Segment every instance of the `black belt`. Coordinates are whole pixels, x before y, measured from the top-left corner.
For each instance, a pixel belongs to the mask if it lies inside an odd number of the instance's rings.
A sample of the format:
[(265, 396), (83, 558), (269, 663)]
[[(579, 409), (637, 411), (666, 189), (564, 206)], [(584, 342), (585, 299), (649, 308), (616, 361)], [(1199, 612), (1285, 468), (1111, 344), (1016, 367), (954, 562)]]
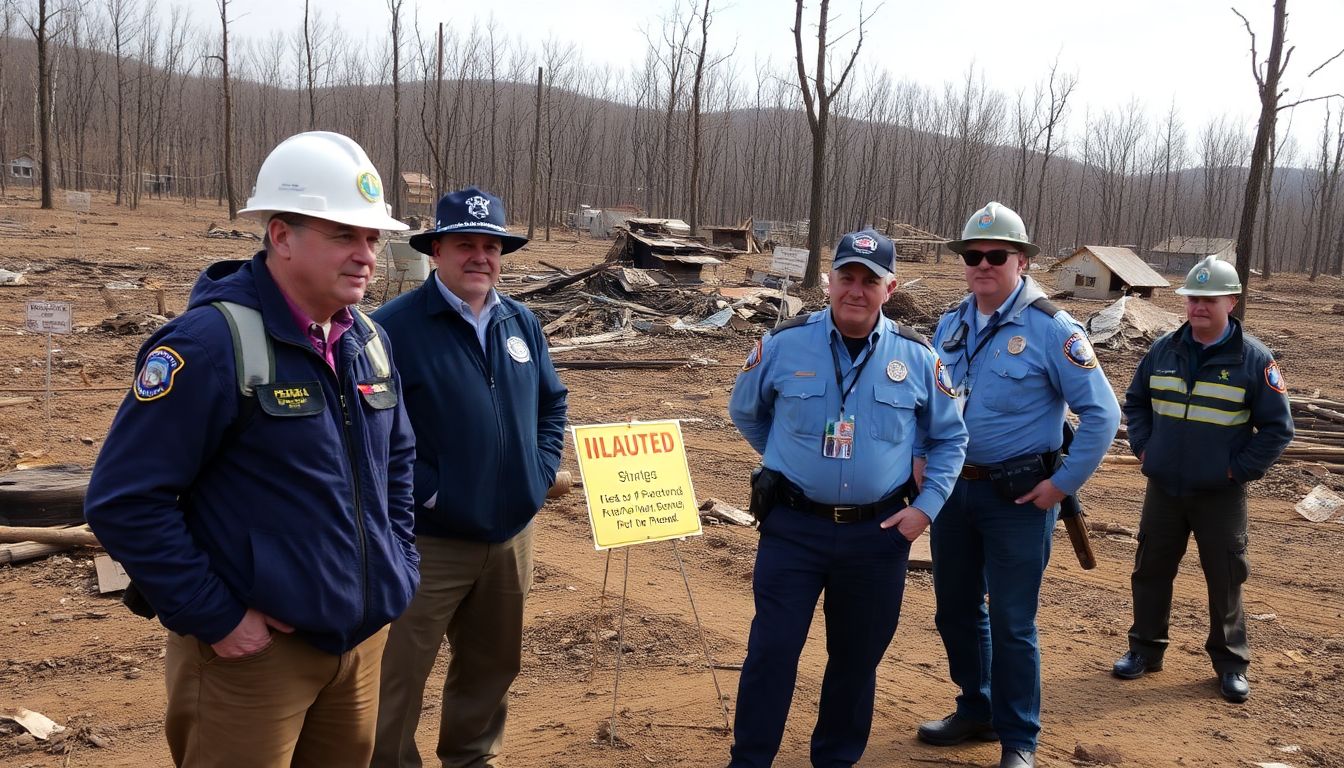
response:
[(786, 480), (778, 503), (808, 514), (829, 519), (833, 522), (845, 524), (870, 520), (889, 512), (897, 511), (907, 505), (906, 487), (901, 488), (889, 496), (874, 503), (859, 505), (841, 505), (823, 504), (809, 499), (795, 484)]
[[(983, 481), (992, 479), (994, 474), (1000, 469), (1001, 464), (980, 465), (965, 463), (959, 476), (963, 479), (974, 481)], [(1057, 450), (1035, 455), (1040, 461), (1043, 469), (1047, 472), (1053, 472), (1060, 454)], [(1008, 460), (1012, 462), (1017, 461), (1023, 456)]]

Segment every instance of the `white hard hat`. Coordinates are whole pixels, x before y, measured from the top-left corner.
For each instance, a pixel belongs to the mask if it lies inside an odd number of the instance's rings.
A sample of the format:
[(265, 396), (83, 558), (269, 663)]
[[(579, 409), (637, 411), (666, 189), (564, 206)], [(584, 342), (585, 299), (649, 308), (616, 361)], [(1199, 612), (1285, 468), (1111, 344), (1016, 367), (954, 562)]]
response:
[(264, 223), (277, 213), (296, 213), (348, 225), (383, 230), (408, 230), (408, 226), (392, 217), (390, 207), (384, 202), (382, 180), (364, 150), (350, 138), (334, 132), (315, 131), (302, 133), (290, 137), (273, 149), (262, 164), (251, 196), (240, 214)]

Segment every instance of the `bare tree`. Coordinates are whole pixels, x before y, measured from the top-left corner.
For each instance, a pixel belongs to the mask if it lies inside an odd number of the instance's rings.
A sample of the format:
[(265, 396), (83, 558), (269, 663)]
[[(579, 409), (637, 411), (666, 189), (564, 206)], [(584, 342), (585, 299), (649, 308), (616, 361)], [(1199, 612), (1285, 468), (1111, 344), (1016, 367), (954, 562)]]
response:
[(711, 0), (705, 0), (701, 15), (701, 33), (700, 46), (696, 56), (696, 66), (693, 80), (691, 114), (692, 127), (691, 131), (692, 151), (689, 190), (690, 199), (689, 210), (689, 225), (690, 233), (693, 237), (698, 233), (699, 219), (699, 188), (700, 184), (702, 131), (701, 122), (701, 97), (707, 47), (708, 30), (711, 24)]
[(40, 208), (49, 210), (53, 209), (51, 143), (52, 120), (51, 97), (52, 86), (48, 46), (53, 27), (54, 12), (49, 13), (47, 0), (37, 0), (35, 16), (25, 18), (25, 22), (36, 42), (37, 67), (39, 162), (41, 197)]
[(813, 80), (810, 84), (804, 57), (802, 35), (804, 0), (795, 0), (795, 20), (793, 28), (797, 74), (812, 137), (812, 153), (808, 242), (809, 256), (803, 282), (804, 288), (816, 288), (820, 283), (821, 243), (825, 228), (824, 209), (826, 173), (826, 141), (832, 101), (843, 89), (861, 49), (864, 37), (864, 23), (867, 17), (860, 16), (857, 26), (857, 40), (839, 78), (833, 82), (829, 80), (826, 73), (830, 47), (844, 37), (844, 34), (828, 43), (827, 39), (829, 0), (821, 0), (817, 26), (817, 57)]
[(231, 0), (216, 0), (221, 24), (221, 54), (211, 57), (220, 60), (223, 99), (224, 169), (225, 192), (230, 222), (237, 219), (237, 199), (235, 193), (233, 169), (234, 145), (232, 88), (230, 76), (229, 61), (230, 53), (228, 7)]
[(528, 240), (534, 238), (537, 206), (539, 156), (541, 143), (541, 126), (543, 83), (543, 68), (539, 66), (537, 70), (536, 100), (534, 115), (535, 119), (531, 163), (528, 229)]
[(400, 37), (401, 13), (404, 0), (387, 0), (388, 8), (391, 15), (391, 38), (393, 101), (393, 113), (391, 125), (393, 142), (392, 153), (391, 203), (394, 218), (399, 218), (403, 215), (402, 208), (401, 144), (400, 139), (401, 129)]
[(1033, 222), (1030, 232), (1039, 238), (1041, 217), (1045, 208), (1044, 201), (1047, 167), (1058, 148), (1058, 137), (1067, 108), (1069, 98), (1077, 86), (1078, 81), (1075, 75), (1059, 73), (1059, 62), (1057, 57), (1051, 66), (1048, 81), (1049, 104), (1046, 111), (1043, 128), (1045, 134), (1036, 191), (1036, 203), (1033, 209)]
[[(1279, 105), (1280, 90), (1279, 83), (1291, 57), (1292, 47), (1284, 54), (1287, 18), (1287, 0), (1275, 0), (1270, 51), (1267, 59), (1263, 62), (1258, 61), (1255, 34), (1246, 18), (1234, 8), (1233, 12), (1241, 18), (1250, 37), (1252, 68), (1261, 106), (1246, 184), (1237, 237), (1237, 268), (1242, 284), (1241, 299), (1233, 311), (1238, 319), (1244, 318), (1249, 291), (1250, 268), (1257, 211), (1261, 193), (1264, 168), (1279, 111), (1313, 99), (1308, 99), (1285, 105)], [(1310, 73), (1308, 78), (1341, 54), (1337, 53)]]

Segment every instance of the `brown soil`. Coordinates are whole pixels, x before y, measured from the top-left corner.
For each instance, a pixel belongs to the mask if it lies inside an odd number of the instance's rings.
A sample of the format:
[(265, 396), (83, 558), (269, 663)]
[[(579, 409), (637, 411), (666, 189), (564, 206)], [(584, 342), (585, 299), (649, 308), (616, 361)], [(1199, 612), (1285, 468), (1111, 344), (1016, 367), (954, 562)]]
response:
[[(1224, 766), (1280, 761), (1295, 766), (1344, 766), (1344, 525), (1303, 521), (1292, 507), (1316, 483), (1341, 481), (1301, 463), (1282, 465), (1253, 487), (1251, 513), (1253, 574), (1246, 591), (1253, 651), (1252, 698), (1240, 707), (1220, 700), (1202, 647), (1207, 624), (1203, 581), (1193, 552), (1177, 579), (1172, 652), (1162, 673), (1131, 683), (1111, 679), (1108, 666), (1126, 648), (1132, 539), (1093, 535), (1100, 567), (1081, 571), (1061, 529), (1042, 598), (1043, 720), (1040, 765), (1063, 766), (1085, 751), (1133, 766)], [(606, 555), (595, 551), (580, 494), (549, 503), (538, 519), (538, 576), (529, 607), (523, 671), (513, 691), (505, 764), (512, 766), (710, 766), (726, 764), (729, 740), (677, 560), (683, 561), (722, 693), (731, 712), (752, 609), (750, 582), (756, 535), (747, 528), (716, 526), (676, 546), (655, 543)], [(32, 403), (0, 406), (0, 471), (22, 462), (92, 462), (131, 377), (135, 352), (145, 334), (118, 335), (97, 327), (118, 312), (157, 312), (155, 289), (163, 289), (167, 311), (182, 311), (194, 275), (215, 259), (250, 257), (255, 242), (204, 238), (208, 223), (226, 223), (220, 208), (148, 202), (135, 212), (120, 211), (96, 195), (93, 213), (40, 212), (34, 200), (10, 198), (0, 207), (1, 268), (26, 272), (27, 286), (0, 286), (0, 397), (38, 395)], [(23, 707), (44, 713), (76, 734), (49, 751), (12, 728), (0, 728), (0, 766), (145, 766), (169, 762), (163, 738), (163, 630), (97, 593), (90, 552), (75, 552), (0, 570), (0, 680), (4, 708)], [(665, 371), (565, 371), (572, 421), (578, 424), (661, 418), (683, 418), (697, 494), (745, 506), (748, 474), (757, 459), (726, 418), (727, 395), (755, 334), (726, 332), (716, 336), (660, 335), (641, 347), (568, 353), (568, 357), (708, 357), (718, 365)], [(934, 749), (914, 741), (916, 723), (950, 713), (954, 694), (934, 624), (929, 575), (912, 571), (900, 630), (879, 672), (876, 721), (864, 765), (995, 765), (997, 746)], [(1344, 295), (1337, 279), (1277, 276), (1257, 284), (1248, 326), (1277, 353), (1292, 390), (1344, 397), (1338, 374), (1344, 355), (1344, 318), (1330, 312)], [(819, 614), (802, 660), (793, 711), (778, 766), (804, 767), (826, 653)], [(1083, 490), (1093, 520), (1136, 526), (1144, 482), (1132, 466), (1105, 466)], [(77, 333), (55, 337), (52, 420), (46, 423), (42, 398), (46, 339), (23, 332), (24, 302), (31, 297), (73, 302)], [(901, 281), (923, 278), (899, 300), (902, 306), (934, 315), (962, 293), (960, 268), (948, 262), (899, 265)], [(601, 260), (609, 244), (565, 236), (510, 256), (508, 270), (544, 272), (539, 259), (574, 268)], [(605, 743), (616, 684), (616, 629), (627, 556), (629, 572), (616, 726), (620, 747)], [(422, 752), (432, 755), (442, 658), (429, 687), (420, 736)], [(1118, 392), (1127, 385), (1138, 355), (1102, 352), (1102, 362)], [(1083, 318), (1103, 304), (1065, 300), (1066, 309)], [(1179, 313), (1179, 298), (1162, 290), (1155, 303)], [(735, 280), (743, 267), (734, 263), (723, 274)], [(385, 295), (381, 281), (370, 290), (371, 300)], [(132, 283), (137, 289), (107, 289), (108, 283)]]

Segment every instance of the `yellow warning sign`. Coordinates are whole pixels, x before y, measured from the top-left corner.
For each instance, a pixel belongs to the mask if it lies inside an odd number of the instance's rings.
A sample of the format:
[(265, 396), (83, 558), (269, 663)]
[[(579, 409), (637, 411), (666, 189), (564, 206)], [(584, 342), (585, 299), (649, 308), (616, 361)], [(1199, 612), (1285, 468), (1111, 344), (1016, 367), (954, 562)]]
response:
[(601, 550), (641, 543), (699, 535), (702, 531), (679, 421), (674, 420), (579, 426), (572, 426), (573, 436), (596, 548)]

